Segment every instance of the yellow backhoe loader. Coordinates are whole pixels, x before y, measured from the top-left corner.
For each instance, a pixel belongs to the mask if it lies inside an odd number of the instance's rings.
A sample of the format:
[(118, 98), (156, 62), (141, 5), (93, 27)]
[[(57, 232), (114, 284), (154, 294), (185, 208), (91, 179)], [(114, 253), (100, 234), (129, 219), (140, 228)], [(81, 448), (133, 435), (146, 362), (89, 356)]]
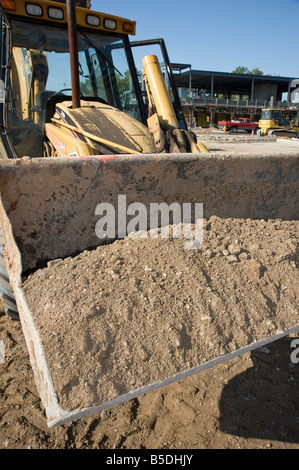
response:
[[(20, 157), (26, 155), (31, 157), (89, 155), (114, 153), (195, 152), (208, 150), (202, 146), (198, 147), (194, 135), (187, 131), (178, 99), (174, 108), (171, 102), (156, 57), (150, 56), (144, 59), (144, 73), (148, 98), (150, 117), (144, 107), (127, 35), (135, 32), (135, 23), (127, 20), (118, 20), (107, 15), (103, 19), (96, 13), (81, 7), (76, 8), (72, 2), (68, 16), (65, 7), (52, 2), (29, 3), (21, 2), (2, 2), (10, 18), (11, 30), (6, 33), (7, 54), (11, 69), (7, 69), (4, 78), (7, 88), (7, 114), (3, 124), (7, 131), (4, 157)], [(123, 95), (128, 92), (134, 106), (123, 107)], [(178, 122), (178, 109), (180, 114), (181, 128)]]
[(288, 109), (267, 108), (262, 110), (261, 116), (259, 122), (259, 126), (257, 131), (257, 135), (265, 136), (270, 135), (281, 137), (292, 137), (297, 138), (299, 130), (299, 124), (298, 119), (299, 117), (298, 110), (293, 111)]
[[(135, 21), (91, 10), (89, 1), (0, 0), (0, 293), (8, 317), (20, 319), (38, 391), (46, 411), (48, 426), (61, 425), (107, 408), (176, 381), (299, 330), (299, 323), (292, 302), (295, 295), (292, 285), (286, 293), (292, 297), (288, 304), (284, 288), (277, 280), (270, 298), (259, 293), (261, 311), (258, 314), (250, 303), (242, 301), (242, 287), (236, 292), (223, 275), (224, 291), (216, 292), (212, 277), (220, 278), (214, 271), (209, 276), (201, 265), (200, 240), (193, 245), (198, 251), (188, 248), (177, 262), (175, 250), (171, 250), (171, 270), (175, 275), (170, 292), (166, 292), (164, 270), (157, 277), (160, 257), (153, 258), (154, 267), (141, 265), (137, 279), (129, 273), (123, 278), (108, 264), (112, 292), (108, 302), (112, 302), (111, 311), (106, 309), (105, 281), (101, 268), (106, 260), (104, 251), (91, 269), (95, 277), (82, 291), (73, 290), (79, 296), (68, 313), (72, 316), (66, 320), (66, 311), (60, 311), (60, 300), (70, 295), (69, 288), (62, 277), (54, 280), (56, 297), (33, 313), (24, 284), (43, 268), (60, 266), (78, 256), (95, 253), (98, 248), (119, 246), (129, 234), (125, 216), (139, 214), (152, 215), (152, 207), (169, 208), (168, 222), (162, 216), (151, 219), (150, 229), (159, 230), (174, 223), (176, 210), (182, 210), (183, 223), (200, 226), (202, 215), (194, 209), (203, 205), (204, 216), (208, 220), (213, 216), (221, 219), (235, 219), (239, 228), (243, 220), (257, 219), (266, 225), (261, 232), (268, 236), (266, 220), (298, 221), (299, 152), (285, 156), (281, 154), (213, 154), (188, 131), (164, 47), (167, 82), (172, 86), (169, 93), (156, 56), (148, 55), (142, 60), (146, 95), (145, 101), (131, 49), (140, 45), (129, 40), (135, 34)], [(194, 325), (185, 321), (184, 312), (191, 311), (188, 276), (199, 275), (199, 284), (207, 285), (208, 300), (194, 311), (197, 329), (202, 332), (192, 339), (197, 348), (200, 341), (206, 341), (210, 357), (200, 354), (190, 361), (185, 357), (192, 349), (191, 337)], [(148, 274), (161, 294), (153, 299), (154, 316), (147, 318), (147, 305), (139, 309), (140, 281)], [(250, 282), (250, 275), (255, 275), (258, 283), (265, 269), (258, 257), (258, 246), (251, 249), (255, 251), (252, 260), (245, 249), (238, 266), (248, 266), (243, 285)], [(295, 227), (289, 240), (289, 251), (277, 254), (295, 265), (290, 267), (295, 286), (296, 252)], [(229, 303), (224, 311), (219, 311), (226, 301), (235, 298), (245, 319), (242, 328), (230, 317)], [(114, 230), (102, 238), (97, 230), (99, 217), (114, 213)], [(121, 358), (121, 367), (116, 368), (111, 386), (108, 366), (112, 353)], [(267, 332), (264, 338), (258, 334), (257, 321), (263, 325), (263, 309), (268, 309)], [(237, 255), (210, 253), (217, 261), (221, 255), (233, 271)], [(118, 341), (119, 323), (125, 323), (131, 339)], [(269, 311), (278, 310), (283, 330), (275, 329)], [(150, 330), (150, 338), (146, 338), (150, 354), (143, 345), (145, 333), (139, 326), (142, 320)], [(117, 279), (131, 290), (120, 300)], [(39, 323), (42, 318), (49, 320), (48, 311), (55, 309), (52, 327)], [(92, 305), (91, 293), (101, 289), (100, 305)], [(115, 248), (114, 262), (118, 268), (122, 262), (121, 249)], [(224, 343), (218, 339), (228, 319), (231, 330), (226, 332)], [(143, 251), (135, 252), (133, 263), (143, 263)], [(34, 285), (37, 301), (44, 286), (42, 281)], [(174, 317), (174, 307), (183, 315), (179, 325)], [(79, 271), (62, 271), (76, 280)], [(134, 343), (139, 352), (140, 364), (135, 363)], [(192, 256), (196, 256), (199, 274), (192, 267)], [(100, 342), (98, 338), (106, 326), (110, 330)], [(243, 341), (242, 346), (234, 340), (234, 330)], [(166, 352), (166, 366), (158, 351)], [(103, 386), (102, 377), (105, 370), (108, 385)], [(251, 331), (245, 329), (253, 314), (256, 321), (250, 321)], [(64, 360), (56, 363), (59, 348)], [(164, 313), (167, 311), (170, 319), (163, 325)], [(228, 233), (218, 234), (223, 244)], [(261, 289), (268, 283), (263, 278), (258, 287)], [(66, 381), (59, 390), (61, 373)], [(206, 336), (200, 326), (209, 325)], [(133, 381), (130, 369), (137, 365)], [(184, 260), (188, 260), (188, 269), (183, 272)], [(94, 362), (90, 366), (91, 342)], [(134, 316), (129, 308), (136, 301)], [(159, 345), (154, 332), (159, 328)], [(152, 39), (139, 44), (151, 45)], [(175, 235), (168, 242), (174, 246)], [(76, 322), (76, 338), (72, 332)], [(151, 363), (151, 375), (146, 372)], [(171, 342), (164, 348), (164, 340)], [(257, 283), (251, 292), (257, 292)]]

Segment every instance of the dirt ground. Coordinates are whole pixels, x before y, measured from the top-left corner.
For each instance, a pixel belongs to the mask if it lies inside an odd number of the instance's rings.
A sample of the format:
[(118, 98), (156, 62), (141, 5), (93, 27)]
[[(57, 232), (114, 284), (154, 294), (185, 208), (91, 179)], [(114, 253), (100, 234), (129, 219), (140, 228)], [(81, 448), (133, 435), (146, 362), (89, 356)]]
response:
[(37, 393), (20, 323), (9, 321), (2, 311), (0, 317), (0, 337), (5, 345), (5, 363), (0, 365), (0, 449), (185, 449), (299, 449), (299, 365), (291, 362), (291, 342), (296, 336), (282, 339), (271, 344), (267, 348), (247, 354), (199, 374), (103, 412), (61, 427), (47, 428), (44, 411)]
[[(13, 449), (162, 449), (267, 449), (299, 449), (299, 396), (298, 392), (299, 366), (291, 355), (294, 350), (293, 340), (299, 336), (299, 332), (210, 369), (97, 414), (70, 424), (52, 428), (47, 427), (45, 413), (36, 388), (20, 323), (9, 321), (2, 311), (0, 318), (0, 340), (2, 344), (2, 357), (0, 353), (0, 448)], [(267, 302), (269, 314), (274, 312), (274, 305), (288, 305), (288, 312), (292, 310), (292, 294), (296, 306), (297, 290), (296, 286), (286, 294), (285, 281), (291, 286), (295, 276), (290, 281), (290, 276), (274, 290), (275, 269), (282, 269), (284, 273), (295, 272), (298, 252), (297, 232), (291, 223), (286, 232), (281, 232), (281, 227), (274, 223), (272, 229), (251, 231), (260, 235), (259, 245), (242, 246), (237, 255), (226, 253), (227, 240), (223, 235), (221, 243), (217, 245), (214, 234), (218, 231), (212, 230), (205, 251), (210, 264), (202, 266), (213, 271), (213, 263), (217, 261), (217, 267), (226, 264), (227, 256), (237, 256), (239, 261), (233, 260), (233, 265), (251, 262), (254, 268), (252, 277), (248, 268), (248, 286), (255, 286), (256, 294), (267, 288)], [(286, 243), (272, 244), (273, 250), (262, 250), (263, 245), (272, 235), (276, 241), (282, 234)], [(217, 294), (224, 293), (229, 279), (219, 275), (210, 279), (224, 280)], [(234, 285), (241, 306), (241, 290)], [(191, 291), (188, 305), (193, 302)], [(154, 275), (147, 271), (144, 276)], [(120, 283), (121, 276), (115, 280)], [(260, 252), (259, 256), (251, 254)], [(235, 228), (241, 230), (241, 225)]]

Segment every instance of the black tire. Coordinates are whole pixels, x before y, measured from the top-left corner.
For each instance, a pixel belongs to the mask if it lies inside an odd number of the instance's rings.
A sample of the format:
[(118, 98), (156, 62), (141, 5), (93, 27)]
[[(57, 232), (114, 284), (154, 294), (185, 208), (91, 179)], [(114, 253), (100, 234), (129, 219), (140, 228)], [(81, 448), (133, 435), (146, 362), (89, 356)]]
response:
[(1, 228), (0, 229), (0, 298), (4, 306), (5, 311), (8, 317), (12, 320), (19, 320), (19, 316), (17, 307), (13, 291), (10, 285), (9, 278), (6, 269), (4, 261), (3, 254), (4, 243)]
[(230, 133), (236, 133), (238, 129), (236, 126), (233, 126), (230, 131)]

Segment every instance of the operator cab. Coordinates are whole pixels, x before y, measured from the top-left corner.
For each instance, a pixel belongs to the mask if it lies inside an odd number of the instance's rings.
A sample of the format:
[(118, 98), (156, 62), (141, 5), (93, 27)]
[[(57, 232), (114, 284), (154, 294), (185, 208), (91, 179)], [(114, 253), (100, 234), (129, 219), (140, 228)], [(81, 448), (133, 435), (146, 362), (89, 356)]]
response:
[(289, 120), (286, 119), (286, 116), (285, 111), (277, 109), (263, 109), (261, 113), (260, 121), (261, 120), (270, 121), (274, 121), (277, 126), (289, 126), (290, 124)]
[[(7, 145), (11, 157), (20, 157), (26, 155), (41, 158), (44, 154), (44, 124), (50, 122), (55, 112), (55, 105), (59, 102), (71, 100), (72, 90), (69, 47), (65, 5), (50, 7), (51, 1), (42, 1), (40, 6), (36, 3), (31, 4), (22, 0), (16, 3), (15, 10), (4, 11), (3, 6), (8, 3), (3, 0), (0, 10), (2, 34), (1, 45), (1, 79), (6, 85), (6, 96), (1, 105), (3, 109), (1, 126), (11, 145)], [(104, 16), (81, 7), (78, 11), (78, 48), (80, 97), (84, 100), (105, 103), (127, 113), (144, 124), (146, 119), (134, 63), (127, 34), (119, 33), (120, 29), (125, 27), (132, 32), (135, 27), (135, 22), (123, 22), (117, 17)], [(7, 67), (11, 63), (10, 73)]]

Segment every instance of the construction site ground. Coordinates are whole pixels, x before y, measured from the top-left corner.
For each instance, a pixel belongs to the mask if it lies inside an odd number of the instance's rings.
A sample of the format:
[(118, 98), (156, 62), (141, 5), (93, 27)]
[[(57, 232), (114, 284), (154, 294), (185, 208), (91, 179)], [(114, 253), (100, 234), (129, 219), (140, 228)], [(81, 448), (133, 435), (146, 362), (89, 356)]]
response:
[(233, 134), (228, 133), (215, 129), (200, 129), (193, 129), (197, 137), (198, 141), (203, 142), (210, 152), (225, 153), (225, 152), (234, 153), (255, 153), (264, 154), (273, 152), (278, 153), (291, 152), (298, 153), (299, 143), (299, 139), (270, 137), (266, 136), (262, 137), (254, 136), (245, 131), (239, 131)]
[(299, 398), (298, 394), (299, 364), (293, 364), (290, 359), (292, 338), (283, 338), (262, 349), (241, 356), (184, 380), (76, 422), (53, 428), (47, 428), (44, 410), (36, 388), (21, 325), (8, 320), (1, 309), (0, 322), (0, 338), (5, 341), (6, 347), (5, 363), (0, 365), (0, 449), (274, 449), (299, 449)]
[(262, 142), (255, 140), (247, 142), (241, 141), (213, 142), (204, 142), (210, 152), (222, 152), (245, 153), (262, 153), (264, 154), (270, 151), (283, 153), (287, 145), (288, 152), (297, 152), (299, 148), (299, 141), (284, 141), (282, 138), (277, 141), (273, 142), (270, 141), (266, 142)]
[[(254, 351), (247, 353), (175, 383), (88, 417), (66, 425), (48, 428), (45, 413), (36, 388), (22, 329), (20, 323), (8, 320), (1, 305), (0, 316), (0, 340), (5, 349), (0, 350), (0, 449), (198, 449), (299, 449), (299, 397), (298, 392), (299, 364), (292, 360), (293, 340), (299, 337), (299, 331)], [(281, 147), (282, 151), (288, 145), (288, 152), (297, 152), (296, 141), (278, 142), (274, 139), (266, 141), (242, 134), (233, 137), (210, 131), (207, 135), (206, 140), (202, 139), (204, 133), (198, 133), (199, 140), (203, 140), (209, 149), (232, 152), (253, 152), (253, 146), (257, 146), (257, 151), (269, 150), (269, 146)], [(249, 150), (248, 140), (252, 139)]]

